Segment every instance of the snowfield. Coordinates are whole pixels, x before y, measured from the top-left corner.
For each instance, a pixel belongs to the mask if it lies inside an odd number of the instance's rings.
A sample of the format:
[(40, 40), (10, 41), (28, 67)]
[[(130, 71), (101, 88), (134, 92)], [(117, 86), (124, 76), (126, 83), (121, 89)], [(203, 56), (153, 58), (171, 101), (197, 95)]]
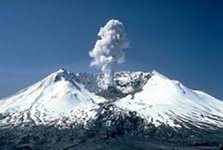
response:
[(54, 149), (58, 150), (63, 149), (79, 150), (113, 149), (117, 150), (130, 149), (214, 149), (218, 149), (223, 140), (223, 102), (201, 91), (191, 90), (178, 81), (172, 80), (155, 71), (149, 72), (116, 72), (114, 75), (114, 85), (104, 89), (103, 74), (92, 75), (85, 73), (79, 73), (75, 74), (65, 69), (61, 69), (56, 72), (51, 74), (42, 80), (7, 98), (0, 100), (0, 149)]
[(85, 73), (74, 74), (65, 69), (60, 69), (60, 70), (48, 76), (42, 80), (21, 91), (10, 97), (0, 100), (0, 113), (3, 117), (0, 121), (0, 125), (17, 125), (23, 123), (31, 123), (36, 125), (41, 124), (57, 124), (66, 126), (73, 123), (82, 123), (86, 124), (89, 120), (94, 120), (100, 112), (102, 104), (110, 104), (114, 106), (116, 110), (125, 113), (130, 112), (135, 112), (140, 117), (144, 119), (146, 123), (151, 123), (157, 126), (165, 124), (165, 125), (179, 128), (183, 126), (187, 127), (187, 123), (192, 124), (197, 127), (202, 128), (211, 127), (209, 128), (223, 127), (223, 102), (203, 92), (192, 90), (188, 88), (178, 81), (172, 80), (162, 75), (155, 71), (149, 72), (117, 72), (114, 77), (115, 87), (104, 90), (102, 83), (103, 75), (92, 75)]

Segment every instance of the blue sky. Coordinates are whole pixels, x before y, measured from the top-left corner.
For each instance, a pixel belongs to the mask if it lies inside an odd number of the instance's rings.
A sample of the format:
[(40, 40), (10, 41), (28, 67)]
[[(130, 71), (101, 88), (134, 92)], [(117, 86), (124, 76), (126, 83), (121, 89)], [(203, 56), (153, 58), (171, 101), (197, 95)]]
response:
[(109, 19), (118, 19), (123, 22), (130, 41), (131, 47), (125, 50), (126, 54), (126, 63), (120, 66), (118, 70), (137, 70), (150, 71), (154, 69), (169, 77), (182, 81), (187, 86), (194, 89), (199, 89), (209, 93), (219, 98), (223, 99), (223, 2), (219, 0), (184, 0), (180, 1), (176, 0), (162, 1), (156, 0), (152, 1), (148, 0), (133, 1), (107, 0), (74, 0), (50, 0), (35, 1), (29, 0), (4, 0), (0, 2), (0, 98), (7, 96), (24, 87), (31, 84), (61, 67), (68, 68), (74, 72), (88, 72), (95, 73), (96, 69), (88, 67), (90, 60), (88, 53), (93, 47), (97, 37), (97, 33), (100, 27), (104, 25)]

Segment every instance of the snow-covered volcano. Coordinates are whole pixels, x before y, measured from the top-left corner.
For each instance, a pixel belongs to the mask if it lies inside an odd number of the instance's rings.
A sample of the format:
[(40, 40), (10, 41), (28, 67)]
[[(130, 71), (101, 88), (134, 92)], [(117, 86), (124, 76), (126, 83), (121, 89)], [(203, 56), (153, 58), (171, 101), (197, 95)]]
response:
[(110, 87), (106, 90), (102, 89), (103, 79), (103, 74), (93, 75), (85, 73), (79, 73), (75, 74), (65, 69), (60, 69), (60, 70), (48, 76), (42, 80), (21, 91), (10, 97), (0, 100), (0, 126), (10, 125), (37, 124), (66, 126), (75, 123), (82, 123), (86, 125), (89, 120), (95, 120), (103, 112), (102, 108), (106, 105), (112, 105), (113, 115), (117, 114), (126, 114), (133, 111), (139, 117), (143, 119), (145, 123), (152, 124), (156, 126), (165, 125), (178, 128), (184, 127), (189, 128), (189, 124), (199, 128), (223, 128), (223, 102), (203, 92), (192, 90), (183, 85), (178, 81), (172, 80), (162, 75), (155, 71), (149, 72), (116, 72), (114, 78), (114, 87)]
[(149, 72), (118, 72), (114, 74), (114, 86), (104, 89), (104, 82), (102, 74), (94, 75), (83, 73), (79, 73), (75, 74), (65, 69), (61, 69), (56, 72), (51, 74), (42, 80), (30, 86), (7, 98), (0, 100), (0, 149), (23, 149), (27, 148), (36, 149), (97, 149), (122, 149), (131, 148), (131, 144), (133, 145), (132, 149), (174, 149), (190, 147), (195, 145), (214, 148), (218, 147), (223, 142), (223, 101), (217, 99), (203, 92), (189, 89), (178, 81), (172, 80), (155, 71)]

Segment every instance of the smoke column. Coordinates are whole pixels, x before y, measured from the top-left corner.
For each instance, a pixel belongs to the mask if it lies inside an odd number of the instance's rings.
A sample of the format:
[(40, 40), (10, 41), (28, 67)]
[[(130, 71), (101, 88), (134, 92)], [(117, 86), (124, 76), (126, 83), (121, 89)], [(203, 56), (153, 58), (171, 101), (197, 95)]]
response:
[(129, 47), (129, 42), (126, 36), (126, 35), (123, 24), (120, 21), (112, 19), (112, 20), (108, 21), (105, 26), (100, 28), (98, 35), (99, 39), (96, 42), (93, 49), (89, 53), (90, 57), (94, 58), (93, 59), (90, 65), (90, 66), (94, 66), (100, 68), (104, 75), (104, 88), (106, 88), (113, 85), (113, 75), (117, 65), (123, 63), (125, 59), (124, 49)]

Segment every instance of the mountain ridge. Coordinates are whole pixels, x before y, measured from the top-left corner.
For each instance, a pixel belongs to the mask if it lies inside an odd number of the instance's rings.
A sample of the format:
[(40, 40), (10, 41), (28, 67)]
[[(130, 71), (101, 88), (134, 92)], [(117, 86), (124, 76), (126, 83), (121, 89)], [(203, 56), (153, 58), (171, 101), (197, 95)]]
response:
[[(135, 111), (139, 116), (148, 121), (158, 120), (152, 123), (158, 126), (163, 123), (172, 126), (177, 126), (171, 116), (175, 116), (175, 114), (186, 116), (187, 121), (191, 119), (199, 124), (199, 119), (209, 123), (218, 127), (223, 127), (223, 124), (219, 124), (219, 120), (214, 119), (210, 119), (210, 116), (217, 115), (222, 121), (223, 113), (223, 106), (223, 102), (203, 92), (191, 90), (178, 81), (172, 80), (161, 74), (156, 71), (148, 72), (117, 72), (114, 76), (115, 87), (111, 87), (105, 90), (101, 87), (103, 76), (102, 74), (92, 75), (85, 73), (79, 73), (75, 74), (66, 69), (59, 69), (58, 71), (51, 74), (42, 80), (19, 92), (13, 96), (0, 101), (0, 113), (7, 116), (10, 116), (11, 118), (0, 120), (0, 123), (7, 124), (11, 123), (14, 124), (30, 121), (29, 117), (38, 124), (49, 122), (60, 119), (62, 117), (74, 119), (74, 122), (78, 120), (73, 118), (77, 114), (81, 112), (87, 113), (84, 115), (80, 115), (76, 118), (84, 118), (86, 119), (85, 115), (90, 116), (88, 119), (94, 119), (97, 115), (97, 109), (100, 109), (102, 103), (110, 102), (116, 107), (121, 109), (124, 111)], [(25, 113), (29, 111), (29, 115)], [(188, 109), (185, 111), (184, 107)], [(206, 106), (207, 103), (210, 106)]]
[[(0, 100), (0, 149), (22, 149), (26, 148), (37, 149), (102, 149), (109, 148), (120, 149), (130, 148), (130, 142), (134, 148), (145, 149), (149, 148), (154, 149), (177, 149), (194, 146), (205, 146), (201, 148), (218, 148), (223, 140), (223, 102), (201, 91), (191, 90), (178, 81), (169, 79), (169, 78), (155, 71), (149, 72), (116, 72), (114, 75), (114, 86), (103, 89), (103, 74), (94, 75), (83, 73), (73, 73), (66, 69), (60, 69), (43, 79), (7, 98)], [(114, 148), (115, 144), (120, 146)], [(140, 140), (141, 144), (137, 144)]]

